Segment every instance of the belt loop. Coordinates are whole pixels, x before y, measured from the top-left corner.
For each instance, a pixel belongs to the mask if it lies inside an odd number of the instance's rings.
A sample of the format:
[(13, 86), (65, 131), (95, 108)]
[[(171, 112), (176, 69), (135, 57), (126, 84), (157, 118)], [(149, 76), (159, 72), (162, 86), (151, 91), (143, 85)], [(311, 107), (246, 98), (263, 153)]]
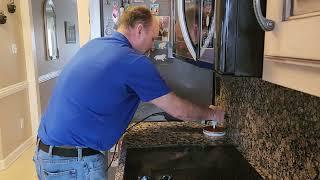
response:
[(53, 146), (51, 146), (50, 145), (48, 154), (52, 159), (53, 153), (52, 155)]
[(82, 157), (83, 150), (82, 152), (82, 148), (77, 148), (78, 154), (78, 161), (81, 161), (83, 156)]

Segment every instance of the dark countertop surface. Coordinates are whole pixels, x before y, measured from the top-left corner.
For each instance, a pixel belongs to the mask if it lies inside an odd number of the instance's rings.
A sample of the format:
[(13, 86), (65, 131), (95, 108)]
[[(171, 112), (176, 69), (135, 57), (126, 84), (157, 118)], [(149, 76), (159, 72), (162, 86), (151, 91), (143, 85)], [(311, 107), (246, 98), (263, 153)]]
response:
[(229, 140), (224, 138), (215, 139), (205, 136), (202, 132), (203, 125), (193, 122), (142, 122), (129, 130), (129, 132), (124, 135), (121, 147), (119, 153), (119, 163), (116, 174), (115, 179), (118, 180), (123, 180), (124, 171), (126, 156), (127, 149), (132, 148), (139, 148), (162, 147), (167, 147), (188, 145), (203, 146), (207, 146), (224, 145), (231, 144)]

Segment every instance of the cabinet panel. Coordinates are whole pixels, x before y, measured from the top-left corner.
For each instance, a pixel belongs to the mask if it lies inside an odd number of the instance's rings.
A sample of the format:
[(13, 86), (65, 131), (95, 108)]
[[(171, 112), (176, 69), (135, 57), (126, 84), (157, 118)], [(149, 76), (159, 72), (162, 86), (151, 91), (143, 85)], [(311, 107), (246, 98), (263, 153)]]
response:
[[(267, 18), (275, 21), (276, 25), (274, 30), (266, 33), (265, 36), (265, 55), (288, 57), (316, 60), (320, 60), (320, 49), (319, 45), (320, 37), (320, 12), (318, 11), (310, 13), (303, 14), (299, 16), (294, 16), (292, 13), (292, 9), (296, 9), (297, 13), (302, 13), (299, 11), (307, 12), (307, 2), (314, 0), (309, 0), (305, 1), (305, 6), (301, 6), (302, 2), (301, 0), (285, 1), (273, 1), (269, 0), (267, 4)], [(295, 2), (300, 2), (295, 4), (300, 4), (300, 9), (298, 11), (294, 6)], [(320, 6), (320, 1), (318, 1), (313, 4)]]
[(315, 12), (320, 11), (320, 5), (319, 0), (292, 0), (291, 2), (292, 6), (291, 7), (291, 11), (292, 15), (296, 16), (299, 15)]
[(320, 97), (320, 63), (313, 61), (307, 61), (300, 59), (285, 58), (279, 57), (265, 56), (264, 60), (263, 69), (263, 79), (270, 82), (286, 87)]
[(320, 97), (320, 48), (319, 44), (320, 40), (320, 0), (278, 0), (276, 1), (268, 0), (267, 7), (267, 18), (276, 22), (274, 30), (265, 33), (265, 46), (263, 72), (263, 80), (265, 80), (279, 85)]

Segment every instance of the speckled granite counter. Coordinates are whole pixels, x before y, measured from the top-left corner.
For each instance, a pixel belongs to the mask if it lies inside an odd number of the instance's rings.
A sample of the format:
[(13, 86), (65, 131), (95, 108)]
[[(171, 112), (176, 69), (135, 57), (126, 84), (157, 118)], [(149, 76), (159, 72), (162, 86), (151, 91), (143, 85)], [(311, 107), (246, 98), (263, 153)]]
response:
[(216, 104), (225, 108), (228, 115), (227, 122), (227, 135), (237, 147), (237, 148), (259, 173), (268, 179), (303, 180), (320, 180), (320, 98), (272, 84), (257, 78), (221, 76), (220, 89), (216, 91), (221, 95), (216, 98)]
[(228, 139), (212, 139), (205, 137), (202, 133), (202, 128), (203, 126), (197, 123), (189, 122), (144, 122), (134, 127), (124, 136), (120, 151), (119, 164), (118, 168), (116, 173), (115, 180), (122, 180), (123, 178), (125, 163), (126, 156), (126, 152), (128, 148), (137, 148), (160, 147), (180, 146), (185, 145), (201, 145), (205, 146), (216, 145), (221, 145), (230, 144)]

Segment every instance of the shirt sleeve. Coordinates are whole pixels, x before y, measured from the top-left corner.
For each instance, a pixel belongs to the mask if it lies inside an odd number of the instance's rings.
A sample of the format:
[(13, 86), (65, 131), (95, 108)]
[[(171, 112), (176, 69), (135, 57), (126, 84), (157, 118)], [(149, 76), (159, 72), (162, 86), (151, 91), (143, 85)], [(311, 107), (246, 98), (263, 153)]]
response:
[(131, 64), (130, 63), (130, 68), (127, 80), (127, 84), (139, 97), (142, 101), (147, 102), (167, 94), (171, 91), (170, 89), (165, 82), (161, 77), (155, 66), (145, 57), (143, 57), (138, 59)]

